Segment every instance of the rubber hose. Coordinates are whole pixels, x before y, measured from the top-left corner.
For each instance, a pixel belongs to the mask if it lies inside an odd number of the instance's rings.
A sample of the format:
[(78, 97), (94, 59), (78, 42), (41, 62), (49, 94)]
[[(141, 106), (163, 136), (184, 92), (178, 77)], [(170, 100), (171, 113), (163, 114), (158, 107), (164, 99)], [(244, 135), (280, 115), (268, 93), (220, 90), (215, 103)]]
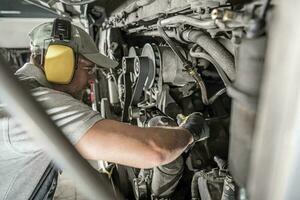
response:
[(218, 42), (210, 37), (210, 36), (199, 30), (187, 30), (182, 32), (182, 38), (187, 41), (191, 42), (196, 43), (202, 48), (217, 61), (217, 62), (224, 71), (231, 81), (235, 80), (236, 74), (236, 72), (234, 66), (234, 58), (232, 54), (223, 46)]
[(192, 57), (205, 59), (206, 60), (210, 62), (215, 68), (222, 80), (226, 88), (227, 87), (232, 84), (231, 83), (229, 79), (227, 77), (223, 70), (220, 66), (220, 64), (215, 61), (211, 56), (206, 53), (200, 52), (196, 52), (195, 53), (194, 48), (193, 46), (190, 50), (190, 54)]

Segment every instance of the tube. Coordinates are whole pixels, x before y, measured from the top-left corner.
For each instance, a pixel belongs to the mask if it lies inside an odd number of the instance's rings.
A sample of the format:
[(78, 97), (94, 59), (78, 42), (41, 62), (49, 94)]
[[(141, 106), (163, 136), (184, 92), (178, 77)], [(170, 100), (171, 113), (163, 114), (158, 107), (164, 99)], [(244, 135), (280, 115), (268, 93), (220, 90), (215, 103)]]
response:
[(215, 100), (220, 96), (225, 93), (226, 93), (226, 88), (224, 88), (222, 89), (217, 92), (211, 97), (210, 97), (208, 101), (210, 105), (211, 104), (214, 103)]
[(216, 61), (224, 71), (231, 81), (235, 80), (236, 72), (234, 66), (234, 58), (230, 52), (224, 47), (219, 43), (203, 32), (199, 30), (187, 30), (182, 32), (182, 38), (186, 41), (196, 43), (206, 51), (212, 58), (216, 60)]
[(209, 55), (205, 53), (201, 52), (195, 52), (195, 47), (197, 47), (198, 46), (193, 46), (190, 50), (190, 54), (192, 57), (205, 59), (206, 60), (210, 62), (216, 69), (219, 75), (224, 83), (225, 87), (229, 86), (231, 83), (227, 76), (226, 75), (223, 70), (220, 66), (219, 63), (216, 62), (215, 59), (214, 59)]
[[(157, 37), (161, 37), (161, 33), (157, 30), (149, 30), (142, 32), (137, 32), (136, 30), (132, 29), (131, 29), (127, 32), (130, 33), (135, 33), (137, 37), (138, 36), (146, 36)], [(176, 30), (174, 29), (170, 30), (164, 30), (167, 36), (172, 38), (176, 38), (177, 37)]]
[(194, 70), (190, 72), (190, 75), (195, 79), (199, 86), (201, 91), (202, 101), (205, 105), (208, 105), (209, 103), (207, 95), (207, 92), (205, 84), (202, 78), (198, 73), (196, 70)]
[(176, 24), (187, 24), (193, 26), (197, 28), (206, 29), (216, 28), (216, 25), (214, 21), (212, 20), (200, 20), (195, 18), (182, 15), (177, 15), (175, 16), (161, 20), (161, 26), (171, 25)]

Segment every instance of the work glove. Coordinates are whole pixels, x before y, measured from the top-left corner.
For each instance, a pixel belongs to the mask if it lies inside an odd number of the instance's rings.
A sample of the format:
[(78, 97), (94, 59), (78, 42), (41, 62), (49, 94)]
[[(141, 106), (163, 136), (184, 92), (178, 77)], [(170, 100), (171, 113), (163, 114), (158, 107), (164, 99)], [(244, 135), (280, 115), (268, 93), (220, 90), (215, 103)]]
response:
[(188, 130), (192, 135), (194, 140), (193, 144), (196, 142), (204, 140), (208, 138), (209, 136), (209, 128), (204, 118), (201, 113), (197, 112), (195, 112), (185, 117), (186, 116), (181, 115), (178, 115), (177, 118), (179, 126)]

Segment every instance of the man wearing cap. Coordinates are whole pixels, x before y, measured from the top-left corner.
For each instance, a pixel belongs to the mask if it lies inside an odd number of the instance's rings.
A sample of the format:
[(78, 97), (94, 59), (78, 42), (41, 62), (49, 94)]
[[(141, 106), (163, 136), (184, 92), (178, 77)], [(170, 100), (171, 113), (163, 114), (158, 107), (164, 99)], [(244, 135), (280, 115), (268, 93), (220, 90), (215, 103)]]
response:
[[(43, 106), (48, 114), (62, 130), (67, 138), (86, 159), (103, 160), (139, 168), (149, 168), (168, 163), (176, 159), (188, 146), (197, 141), (202, 140), (208, 137), (208, 130), (200, 113), (193, 113), (180, 127), (148, 128), (142, 128), (107, 119), (102, 119), (100, 114), (81, 102), (82, 91), (86, 88), (88, 83), (93, 77), (92, 71), (95, 63), (98, 67), (113, 68), (117, 66), (116, 62), (99, 53), (91, 37), (83, 30), (75, 25), (71, 25), (70, 37), (67, 41), (75, 53), (76, 61), (74, 71), (68, 84), (49, 81), (52, 77), (45, 72), (45, 58), (53, 37), (53, 21), (36, 27), (30, 34), (32, 56), (30, 63), (27, 63), (15, 73), (23, 83), (30, 87), (33, 94)], [(0, 174), (1, 178), (0, 191), (0, 199), (51, 199), (55, 190), (57, 175), (57, 171), (51, 160), (13, 118), (5, 112), (0, 110), (0, 129), (2, 137), (0, 139)]]

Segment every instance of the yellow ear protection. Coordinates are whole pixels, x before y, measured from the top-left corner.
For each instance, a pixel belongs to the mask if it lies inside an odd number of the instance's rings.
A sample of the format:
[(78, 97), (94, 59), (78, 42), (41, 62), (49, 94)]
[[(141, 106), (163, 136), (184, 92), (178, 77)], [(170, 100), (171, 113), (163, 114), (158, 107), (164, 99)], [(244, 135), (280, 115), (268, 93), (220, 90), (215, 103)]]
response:
[(60, 18), (54, 20), (52, 32), (49, 45), (42, 56), (43, 60), (42, 62), (47, 80), (50, 82), (58, 84), (67, 84), (71, 82), (74, 74), (75, 68), (77, 65), (77, 59), (76, 52), (73, 51), (77, 49), (74, 44), (73, 46), (71, 40), (72, 29), (71, 22)]

